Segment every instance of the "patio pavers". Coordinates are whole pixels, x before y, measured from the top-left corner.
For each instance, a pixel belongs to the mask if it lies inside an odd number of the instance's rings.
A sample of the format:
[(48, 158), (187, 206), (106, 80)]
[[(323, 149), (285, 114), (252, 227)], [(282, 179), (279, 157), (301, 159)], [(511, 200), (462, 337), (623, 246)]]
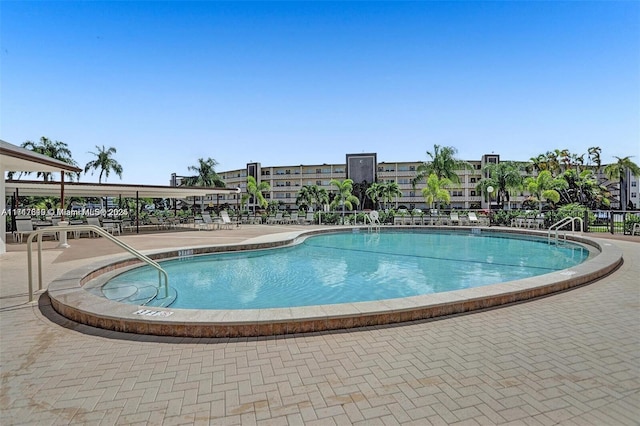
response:
[[(609, 241), (624, 250), (625, 263), (613, 275), (590, 285), (545, 298), (478, 313), (384, 327), (372, 327), (333, 332), (241, 339), (197, 339), (129, 335), (78, 325), (54, 313), (43, 294), (36, 305), (27, 303), (26, 255), (21, 245), (8, 244), (9, 253), (0, 257), (0, 357), (2, 383), (0, 393), (0, 423), (5, 424), (329, 424), (498, 424), (637, 425), (640, 411), (640, 244), (632, 240)], [(123, 236), (124, 241), (141, 250), (238, 242), (275, 232), (283, 232), (308, 227), (245, 225), (233, 230), (170, 232)], [(71, 249), (55, 249), (56, 241), (44, 242), (45, 282), (98, 257), (121, 252), (102, 239), (86, 239), (70, 240)]]

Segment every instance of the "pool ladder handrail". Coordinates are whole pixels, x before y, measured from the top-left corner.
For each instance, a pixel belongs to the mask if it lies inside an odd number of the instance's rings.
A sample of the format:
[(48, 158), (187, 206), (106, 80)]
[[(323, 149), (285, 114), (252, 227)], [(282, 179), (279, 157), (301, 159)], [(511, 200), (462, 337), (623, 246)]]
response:
[[(29, 234), (27, 242), (28, 275), (29, 295), (29, 302), (33, 301), (32, 250), (32, 243), (35, 237), (38, 236), (38, 268), (39, 290), (43, 290), (42, 279), (42, 233), (51, 233), (52, 231), (61, 232), (79, 231), (86, 230), (94, 232), (106, 238), (136, 257), (143, 262), (148, 264), (158, 270), (158, 289), (164, 287), (164, 296), (168, 297), (169, 290), (168, 275), (166, 271), (156, 262), (127, 244), (118, 239), (101, 227), (94, 225), (75, 225), (71, 226), (52, 226), (42, 229), (38, 229)], [(162, 283), (164, 277), (164, 285)]]
[(378, 212), (374, 210), (364, 215), (364, 224), (366, 225), (368, 220), (369, 221), (368, 232), (372, 232), (375, 227), (375, 229), (376, 233), (380, 231), (380, 224), (381, 226), (378, 216)]
[[(583, 232), (584, 226), (583, 219), (579, 217), (566, 217), (555, 223), (550, 226), (548, 230), (548, 243), (552, 242), (551, 241), (551, 235), (554, 230), (555, 232), (555, 238), (556, 245), (559, 241), (559, 228), (571, 223), (571, 232), (574, 233), (575, 231), (575, 220), (579, 221), (580, 225), (580, 232)], [(565, 243), (566, 241), (566, 231), (563, 235)]]

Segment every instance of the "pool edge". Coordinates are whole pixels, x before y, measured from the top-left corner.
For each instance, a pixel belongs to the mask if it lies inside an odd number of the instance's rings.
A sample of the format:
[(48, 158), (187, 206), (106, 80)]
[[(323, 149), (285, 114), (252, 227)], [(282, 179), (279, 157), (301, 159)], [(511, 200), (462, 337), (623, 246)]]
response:
[[(245, 310), (193, 310), (149, 307), (118, 303), (91, 294), (82, 288), (83, 283), (102, 274), (136, 262), (130, 258), (121, 257), (94, 263), (68, 272), (53, 281), (49, 286), (48, 292), (52, 306), (59, 314), (79, 323), (114, 331), (176, 337), (243, 337), (293, 334), (391, 324), (447, 316), (519, 302), (552, 294), (592, 282), (614, 271), (623, 261), (621, 250), (613, 244), (600, 242), (582, 235), (568, 235), (567, 239), (596, 247), (601, 252), (585, 262), (570, 269), (525, 279), (469, 289), (399, 299), (306, 307)], [(291, 233), (269, 240), (217, 246), (169, 249), (146, 254), (156, 260), (212, 252), (267, 248), (293, 244), (306, 236), (335, 231), (341, 227)], [(490, 231), (535, 235), (544, 238), (546, 233), (537, 231), (517, 232), (494, 228)]]

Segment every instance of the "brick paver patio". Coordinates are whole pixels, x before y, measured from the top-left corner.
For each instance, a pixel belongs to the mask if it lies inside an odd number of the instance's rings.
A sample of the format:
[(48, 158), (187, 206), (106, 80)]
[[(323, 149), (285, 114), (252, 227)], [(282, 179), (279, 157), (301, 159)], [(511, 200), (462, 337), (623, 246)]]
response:
[[(41, 294), (38, 303), (28, 304), (25, 245), (8, 244), (8, 253), (0, 257), (0, 360), (1, 364), (0, 421), (3, 425), (24, 424), (198, 424), (341, 425), (444, 424), (477, 425), (508, 424), (535, 425), (639, 425), (640, 419), (640, 245), (637, 239), (609, 241), (623, 249), (625, 264), (611, 276), (592, 284), (550, 297), (483, 312), (392, 326), (278, 337), (234, 339), (163, 338), (110, 332), (76, 324), (56, 314)], [(204, 232), (193, 231), (122, 236), (125, 241), (140, 250), (242, 241), (269, 232), (283, 232), (298, 228), (291, 226), (243, 226), (238, 229)], [(44, 244), (45, 282), (99, 256), (121, 252), (103, 239), (70, 240), (71, 248), (58, 250), (54, 241)]]

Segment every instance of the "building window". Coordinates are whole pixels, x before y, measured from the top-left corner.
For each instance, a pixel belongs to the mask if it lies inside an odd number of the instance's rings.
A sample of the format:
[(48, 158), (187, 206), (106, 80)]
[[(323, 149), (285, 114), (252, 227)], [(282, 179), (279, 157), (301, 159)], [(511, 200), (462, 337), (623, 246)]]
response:
[(470, 179), (470, 183), (476, 183), (476, 179), (475, 177), (471, 177)]
[(319, 168), (316, 169), (316, 174), (321, 174), (322, 172), (323, 171)]
[(636, 181), (632, 181), (631, 184), (632, 187), (636, 187), (637, 186), (637, 182)]
[(631, 198), (636, 198), (637, 194), (634, 192), (631, 193)]
[(474, 190), (470, 191), (470, 196), (476, 196), (476, 192), (477, 191)]

